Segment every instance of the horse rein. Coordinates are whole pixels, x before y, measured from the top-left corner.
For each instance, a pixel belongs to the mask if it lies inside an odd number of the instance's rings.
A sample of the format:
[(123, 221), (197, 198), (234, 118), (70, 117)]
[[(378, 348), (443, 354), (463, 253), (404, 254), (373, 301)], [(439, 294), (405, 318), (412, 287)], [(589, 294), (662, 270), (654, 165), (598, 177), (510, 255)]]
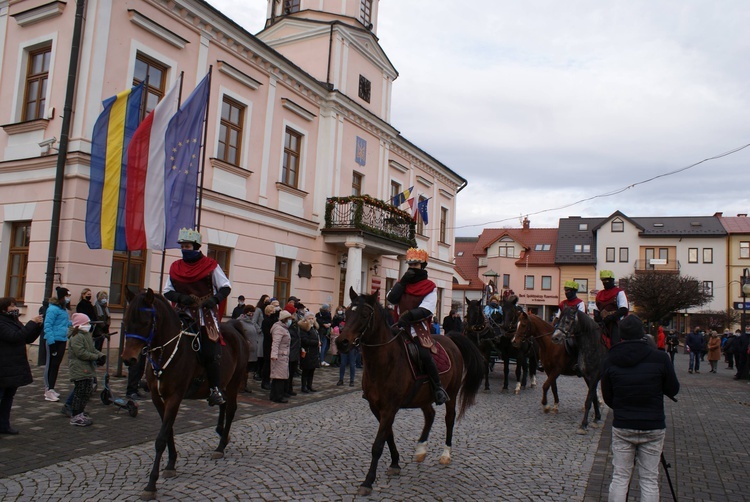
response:
[(394, 334), (392, 338), (386, 342), (375, 344), (368, 344), (363, 341), (363, 337), (365, 336), (365, 332), (372, 329), (372, 321), (374, 317), (374, 307), (366, 303), (362, 303), (362, 307), (363, 306), (367, 307), (370, 311), (365, 325), (362, 330), (360, 330), (359, 334), (354, 340), (353, 345), (356, 347), (362, 346), (365, 347), (380, 347), (389, 344), (397, 338), (400, 337), (398, 333)]

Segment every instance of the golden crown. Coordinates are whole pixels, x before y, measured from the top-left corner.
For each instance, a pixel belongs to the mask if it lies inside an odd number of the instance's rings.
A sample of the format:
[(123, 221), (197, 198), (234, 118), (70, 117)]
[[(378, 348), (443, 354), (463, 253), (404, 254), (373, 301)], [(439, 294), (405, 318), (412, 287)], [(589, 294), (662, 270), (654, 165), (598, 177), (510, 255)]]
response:
[(428, 254), (425, 250), (416, 248), (408, 248), (406, 255), (406, 263), (414, 263), (418, 262), (423, 263), (427, 263), (428, 259)]
[(198, 231), (191, 229), (183, 228), (179, 230), (177, 243), (190, 242), (195, 243), (201, 245), (202, 241), (201, 235)]

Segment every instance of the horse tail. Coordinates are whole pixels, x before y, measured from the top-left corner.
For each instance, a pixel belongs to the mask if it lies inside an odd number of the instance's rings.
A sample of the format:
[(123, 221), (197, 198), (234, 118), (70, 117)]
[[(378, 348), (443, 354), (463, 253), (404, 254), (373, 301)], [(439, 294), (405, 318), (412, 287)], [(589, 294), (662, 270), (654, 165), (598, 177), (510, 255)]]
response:
[(484, 358), (477, 346), (466, 337), (461, 335), (450, 334), (449, 337), (459, 349), (461, 353), (466, 371), (463, 380), (461, 388), (461, 402), (457, 417), (460, 421), (466, 410), (475, 403), (475, 398), (478, 392), (484, 377), (484, 367), (485, 363)]

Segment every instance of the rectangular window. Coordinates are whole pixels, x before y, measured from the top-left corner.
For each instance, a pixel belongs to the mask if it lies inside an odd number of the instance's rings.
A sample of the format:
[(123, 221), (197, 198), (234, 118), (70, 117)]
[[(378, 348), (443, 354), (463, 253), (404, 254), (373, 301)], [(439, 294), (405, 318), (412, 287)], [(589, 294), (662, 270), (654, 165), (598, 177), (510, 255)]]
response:
[(38, 119), (45, 117), (46, 97), (52, 46), (49, 44), (31, 51), (28, 53), (28, 63), (26, 75), (23, 113), (22, 114), (22, 121), (26, 121)]
[(361, 0), (360, 15), (360, 19), (363, 25), (369, 29), (371, 21), (372, 13), (372, 0)]
[(146, 91), (146, 106), (142, 113), (142, 118), (152, 111), (164, 96), (166, 92), (166, 78), (168, 67), (161, 63), (139, 52), (136, 55), (136, 59), (134, 69), (133, 86), (137, 85), (148, 79), (148, 85)]
[(535, 251), (547, 251), (551, 250), (551, 244), (536, 244), (534, 248)]
[[(232, 249), (226, 247), (213, 245), (206, 251), (206, 256), (207, 256), (215, 260), (229, 279), (230, 276), (231, 254)], [(223, 318), (226, 314), (226, 302), (223, 302), (220, 306), (219, 315), (219, 319)]]
[(283, 303), (291, 294), (291, 284), (292, 262), (291, 260), (282, 258), (277, 258), (276, 261), (274, 279), (273, 296), (279, 299)]
[(352, 177), (352, 195), (357, 196), (362, 195), (362, 188), (364, 175), (355, 171)]
[(703, 248), (703, 263), (713, 263), (713, 249), (711, 248)]
[(295, 13), (300, 11), (300, 0), (284, 0), (284, 14), (288, 14)]
[(510, 275), (508, 274), (503, 274), (503, 282), (502, 287), (505, 289), (509, 289), (510, 287)]
[(12, 223), (11, 230), (7, 279), (5, 289), (5, 296), (14, 298), (18, 304), (24, 304), (26, 279), (29, 251), (31, 225), (31, 221), (20, 221)]
[(302, 135), (291, 129), (287, 128), (285, 132), (284, 153), (282, 171), (282, 178), (281, 182), (291, 187), (298, 188), (299, 168), (300, 162)]
[[(416, 229), (416, 233), (420, 235), (424, 236), (425, 234), (424, 222), (419, 212), (417, 212)], [(420, 203), (427, 199), (423, 196), (419, 196), (418, 199), (418, 203)]]
[(241, 150), (241, 141), (243, 128), (245, 107), (236, 101), (224, 95), (222, 103), (221, 116), (219, 136), (217, 158), (232, 165), (239, 165)]
[(542, 280), (541, 287), (542, 290), (551, 290), (552, 288), (552, 277), (550, 276), (542, 276)]
[(143, 251), (133, 251), (129, 252), (121, 251), (114, 251), (110, 283), (110, 294), (109, 299), (110, 307), (120, 308), (124, 308), (126, 299), (126, 288), (130, 288), (133, 293), (143, 289), (145, 270), (145, 255)]
[(441, 207), (440, 224), (440, 231), (439, 242), (443, 243), (447, 243), (447, 229), (448, 209), (444, 207)]
[(744, 259), (750, 258), (750, 241), (742, 241), (744, 242), (740, 242), (739, 257), (740, 258), (746, 258)]
[(534, 288), (534, 276), (532, 275), (525, 275), (524, 278), (524, 289), (529, 290), (533, 290)]
[(688, 263), (698, 263), (698, 248), (689, 248), (688, 251)]
[(590, 245), (588, 244), (578, 244), (574, 245), (574, 253), (590, 253)]
[(623, 221), (618, 219), (611, 222), (611, 232), (624, 232), (624, 223)]
[(629, 248), (619, 248), (619, 262), (623, 263), (627, 263), (629, 260)]
[(370, 103), (371, 95), (371, 82), (367, 78), (362, 75), (359, 75), (359, 81), (358, 96), (363, 100), (368, 103)]
[(587, 231), (588, 229), (588, 224), (586, 223), (579, 223), (578, 228), (579, 231)]
[(705, 294), (709, 296), (713, 297), (713, 281), (703, 281), (702, 283), (702, 287)]
[(645, 269), (648, 270), (654, 270), (654, 265), (652, 261), (655, 257), (655, 249), (653, 248), (645, 248)]
[(391, 179), (390, 186), (390, 199), (392, 204), (394, 202), (394, 198), (402, 192), (401, 186), (403, 186), (401, 184), (396, 181), (392, 180)]
[(605, 258), (606, 262), (615, 262), (615, 248), (613, 247), (607, 247), (606, 250), (606, 256)]
[(587, 298), (588, 294), (588, 279), (578, 278), (574, 278), (574, 281), (578, 283), (579, 285), (579, 295), (582, 294), (582, 299), (583, 299)]

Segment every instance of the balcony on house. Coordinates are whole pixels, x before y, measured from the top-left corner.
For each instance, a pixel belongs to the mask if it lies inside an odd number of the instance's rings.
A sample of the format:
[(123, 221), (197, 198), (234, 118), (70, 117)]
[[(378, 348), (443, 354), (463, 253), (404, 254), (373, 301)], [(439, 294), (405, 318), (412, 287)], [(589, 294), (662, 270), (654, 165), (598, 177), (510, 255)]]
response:
[(680, 270), (680, 264), (678, 260), (670, 260), (653, 258), (651, 259), (639, 259), (635, 261), (635, 266), (634, 270), (636, 274), (641, 273), (653, 272), (678, 274)]
[(347, 238), (355, 235), (363, 238), (367, 247), (377, 249), (382, 254), (403, 254), (410, 247), (416, 247), (415, 232), (415, 223), (409, 214), (384, 201), (366, 195), (345, 197), (331, 197), (327, 199), (325, 210), (325, 223), (322, 232), (326, 242), (332, 244), (342, 244)]

